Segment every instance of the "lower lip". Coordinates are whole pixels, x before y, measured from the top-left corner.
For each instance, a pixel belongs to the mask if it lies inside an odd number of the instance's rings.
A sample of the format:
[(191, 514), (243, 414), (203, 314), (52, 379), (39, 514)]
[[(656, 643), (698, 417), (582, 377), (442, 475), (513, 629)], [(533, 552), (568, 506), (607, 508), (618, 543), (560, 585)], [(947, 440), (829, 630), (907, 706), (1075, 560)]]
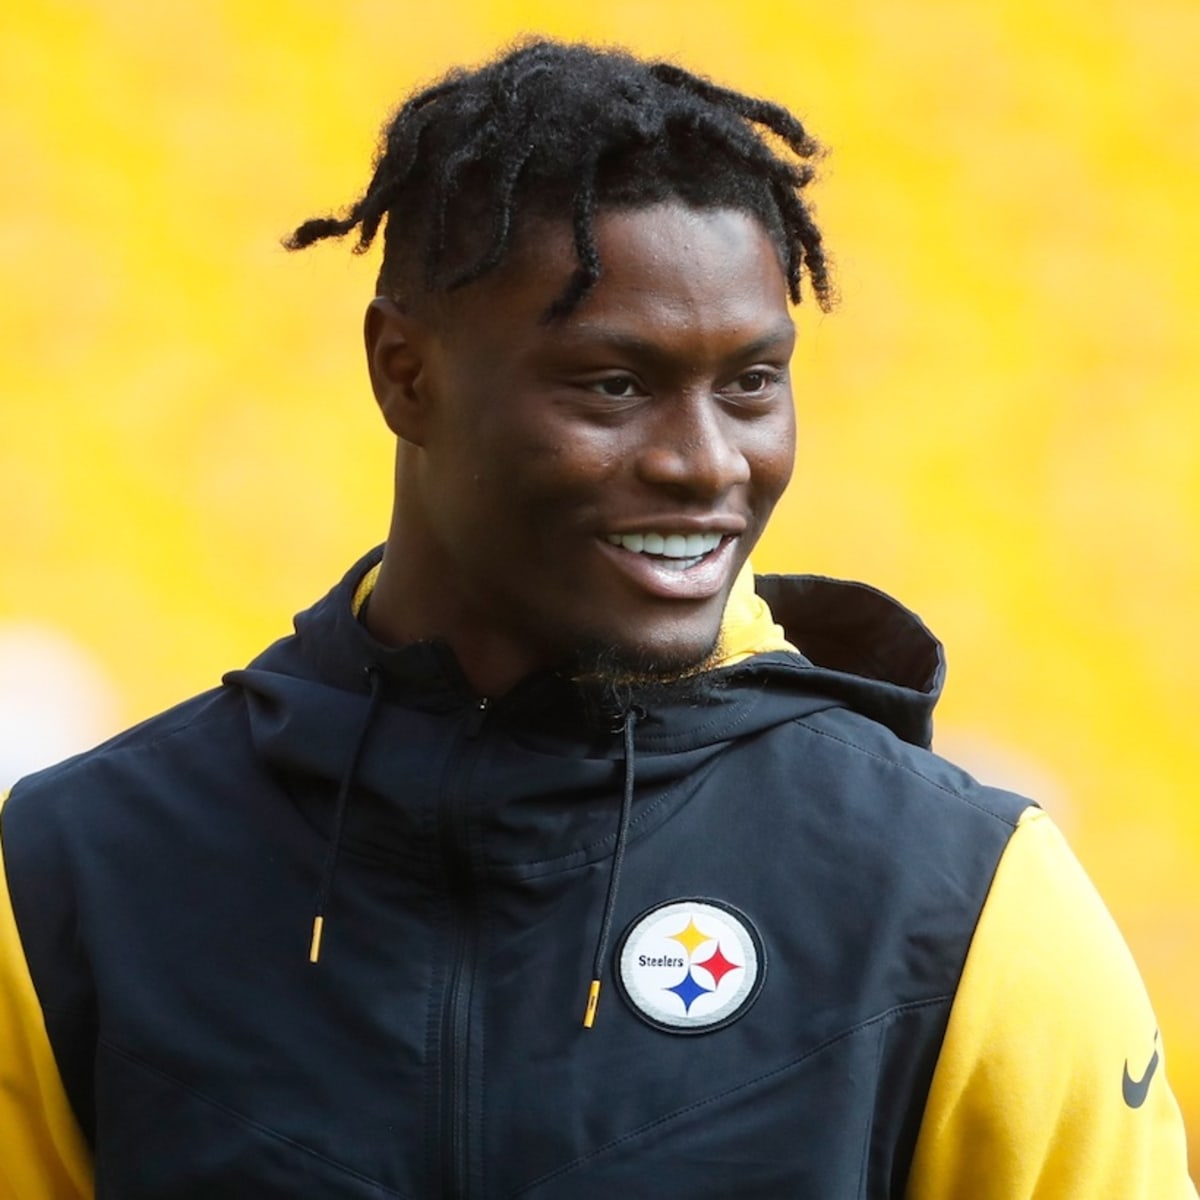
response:
[(649, 594), (668, 599), (695, 600), (708, 599), (719, 593), (729, 580), (733, 562), (733, 549), (738, 539), (726, 536), (717, 547), (693, 565), (682, 570), (663, 565), (663, 558), (630, 551), (605, 540), (599, 542), (600, 547), (627, 577)]

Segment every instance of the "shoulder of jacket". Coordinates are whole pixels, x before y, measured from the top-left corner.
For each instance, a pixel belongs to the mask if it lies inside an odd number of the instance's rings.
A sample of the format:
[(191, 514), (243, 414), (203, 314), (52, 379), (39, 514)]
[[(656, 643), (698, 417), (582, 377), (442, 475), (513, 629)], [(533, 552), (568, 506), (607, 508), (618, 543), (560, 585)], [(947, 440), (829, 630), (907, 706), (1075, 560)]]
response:
[(213, 736), (213, 727), (242, 710), (235, 688), (216, 688), (188, 699), (117, 734), (99, 745), (20, 779), (11, 788), (3, 815), (9, 820), (33, 807), (50, 814), (63, 805), (73, 809), (72, 797), (91, 795), (117, 787), (126, 772), (137, 771), (148, 753), (169, 739), (192, 739), (201, 751)]
[(843, 707), (833, 707), (799, 718), (793, 723), (835, 756), (856, 760), (873, 773), (888, 777), (896, 784), (928, 795), (939, 802), (939, 811), (955, 810), (968, 818), (974, 817), (1000, 823), (1011, 835), (1026, 810), (1037, 806), (1028, 797), (982, 783), (965, 770), (931, 750), (906, 742), (877, 721)]

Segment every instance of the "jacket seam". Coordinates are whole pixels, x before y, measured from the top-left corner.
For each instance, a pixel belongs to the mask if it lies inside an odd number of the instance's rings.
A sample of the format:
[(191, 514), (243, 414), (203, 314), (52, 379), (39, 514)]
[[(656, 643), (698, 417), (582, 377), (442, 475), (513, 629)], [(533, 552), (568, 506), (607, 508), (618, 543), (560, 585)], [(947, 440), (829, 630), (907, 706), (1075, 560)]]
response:
[[(501, 876), (515, 875), (521, 878), (530, 870), (539, 878), (547, 878), (581, 868), (603, 860), (605, 855), (599, 852), (615, 840), (615, 831), (611, 831), (565, 855), (560, 855), (516, 863), (488, 864), (488, 871)], [(661, 814), (661, 810), (671, 802), (684, 781), (679, 781), (669, 787), (659, 796), (648, 804), (630, 823), (630, 845), (658, 831), (658, 824), (647, 830), (646, 824)], [(732, 747), (727, 746), (713, 756), (711, 760), (685, 778), (693, 784), (693, 795), (723, 760)], [(689, 797), (679, 801), (679, 807), (684, 807), (691, 801)], [(562, 863), (564, 857), (571, 861)]]
[[(229, 712), (202, 712), (184, 717), (170, 727), (155, 734), (147, 740), (141, 740), (129, 745), (114, 745), (106, 750), (103, 746), (98, 748), (104, 755), (133, 754), (151, 749), (169, 739), (206, 725), (226, 722), (237, 723), (240, 716), (241, 724), (245, 723), (244, 701), (240, 707)], [(232, 692), (227, 684), (204, 694), (203, 699), (210, 704), (223, 694), (227, 696)]]
[[(713, 715), (713, 717), (690, 728), (688, 732), (687, 746), (714, 730), (728, 731), (728, 735), (721, 740), (733, 741), (737, 731), (749, 721), (758, 704), (757, 695), (753, 702), (746, 704), (744, 710), (740, 711), (731, 719), (723, 710)], [(665, 731), (660, 734), (653, 731), (645, 731), (640, 734), (638, 739), (643, 749), (654, 749), (670, 752), (681, 739), (678, 733)]]
[(946, 1004), (953, 1000), (953, 992), (926, 999), (893, 1006), (827, 1038), (796, 1058), (732, 1087), (669, 1113), (599, 1147), (509, 1193), (510, 1200), (528, 1195), (540, 1187), (625, 1144), (643, 1137), (652, 1131), (787, 1072), (852, 1036), (898, 1015)]
[(137, 1055), (102, 1037), (98, 1044), (139, 1069), (155, 1076), (186, 1092), (198, 1100), (223, 1113), (244, 1126), (313, 1158), (348, 1176), (377, 1189), (382, 1193), (400, 1200), (412, 1200), (407, 1193), (398, 1191), (363, 1173), (304, 1144), (289, 1136), (271, 1128), (207, 1094), (159, 1067), (154, 1066)]
[[(155, 748), (165, 741), (212, 724), (237, 723), (245, 724), (244, 705), (241, 709), (228, 712), (203, 712), (181, 717), (168, 728), (143, 738), (136, 726), (107, 743), (103, 743), (91, 750), (18, 780), (11, 789), (13, 796), (20, 789), (21, 793), (40, 790), (48, 786), (62, 788), (61, 777), (69, 775), (78, 779), (77, 773), (83, 766), (79, 759), (109, 763), (124, 756), (137, 756)], [(202, 694), (193, 700), (204, 700), (206, 706), (231, 690), (227, 685)]]
[(1008, 830), (1015, 830), (1017, 823), (972, 800), (962, 793), (949, 788), (898, 759), (886, 757), (853, 742), (808, 724), (806, 718), (798, 718), (795, 723), (812, 734), (844, 746), (885, 765), (903, 771), (933, 788), (990, 818)]
[[(866, 1120), (864, 1124), (862, 1149), (857, 1194), (860, 1200), (866, 1196), (866, 1189), (869, 1177), (870, 1154), (872, 1146), (875, 1124), (874, 1120)], [(880, 1076), (880, 1068), (884, 1055), (884, 1039), (881, 1037), (876, 1040), (876, 1049), (873, 1074), (873, 1079), (878, 1080)]]

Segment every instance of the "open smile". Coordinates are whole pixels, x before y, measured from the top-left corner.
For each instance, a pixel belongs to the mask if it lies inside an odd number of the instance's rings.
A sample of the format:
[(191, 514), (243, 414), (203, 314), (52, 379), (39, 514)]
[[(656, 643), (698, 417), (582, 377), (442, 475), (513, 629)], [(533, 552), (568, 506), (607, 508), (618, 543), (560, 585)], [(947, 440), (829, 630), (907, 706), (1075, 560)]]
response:
[(732, 566), (732, 549), (739, 538), (718, 533), (686, 533), (648, 530), (643, 532), (606, 535), (601, 544), (612, 561), (643, 590), (664, 598), (702, 600), (717, 594), (728, 580)]
[(633, 553), (647, 555), (665, 560), (664, 565), (683, 570), (698, 563), (721, 544), (724, 535), (716, 533), (671, 533), (648, 532), (644, 533), (618, 534), (607, 535), (609, 542)]

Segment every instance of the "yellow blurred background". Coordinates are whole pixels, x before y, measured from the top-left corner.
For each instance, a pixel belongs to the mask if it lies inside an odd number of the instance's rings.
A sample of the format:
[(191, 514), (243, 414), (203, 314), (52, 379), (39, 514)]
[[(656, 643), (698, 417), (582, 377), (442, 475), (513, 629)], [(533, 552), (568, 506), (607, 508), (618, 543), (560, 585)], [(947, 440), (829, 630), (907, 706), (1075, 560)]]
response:
[(621, 43), (788, 103), (832, 150), (816, 197), (844, 300), (830, 318), (805, 305), (795, 371), (803, 437), (796, 481), (755, 565), (866, 578), (914, 606), (947, 643), (951, 667), (937, 746), (990, 780), (1035, 793), (1062, 823), (1133, 947), (1159, 1011), (1173, 1077), (1200, 1161), (1200, 831), (1200, 654), (1194, 636), (1200, 597), (1200, 81), (1200, 7), (1194, 1), (702, 0), (574, 6), (544, 2), (441, 1), (66, 3), (26, 0), (0, 14), (0, 551), (0, 725), (8, 741), (0, 776), (74, 750), (205, 686), (253, 655), (387, 530), (392, 450), (365, 383), (358, 328), (376, 264), (333, 244), (290, 257), (277, 242), (297, 221), (348, 203), (364, 185), (378, 125), (404, 93), (454, 63), (477, 61), (526, 30)]

